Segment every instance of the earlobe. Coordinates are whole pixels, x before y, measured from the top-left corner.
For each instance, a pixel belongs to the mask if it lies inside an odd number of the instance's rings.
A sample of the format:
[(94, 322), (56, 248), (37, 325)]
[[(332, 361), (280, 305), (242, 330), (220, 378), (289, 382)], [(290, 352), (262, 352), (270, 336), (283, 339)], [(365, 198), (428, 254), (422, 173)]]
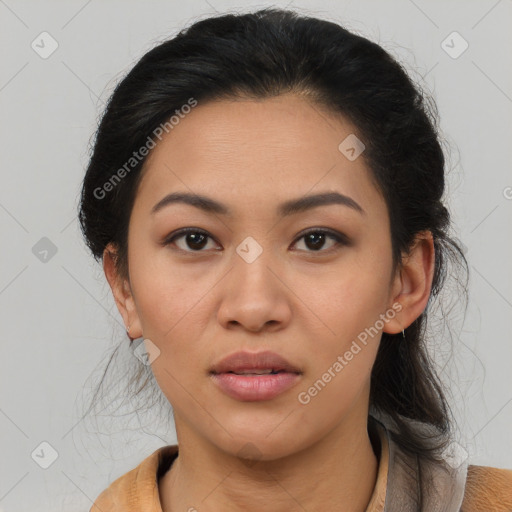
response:
[(413, 245), (408, 254), (403, 257), (401, 268), (396, 277), (392, 287), (392, 297), (391, 304), (400, 303), (402, 308), (398, 315), (387, 323), (383, 331), (390, 334), (399, 333), (415, 321), (426, 308), (430, 295), (435, 263), (435, 253), (433, 237), (430, 231), (425, 231), (418, 234)]

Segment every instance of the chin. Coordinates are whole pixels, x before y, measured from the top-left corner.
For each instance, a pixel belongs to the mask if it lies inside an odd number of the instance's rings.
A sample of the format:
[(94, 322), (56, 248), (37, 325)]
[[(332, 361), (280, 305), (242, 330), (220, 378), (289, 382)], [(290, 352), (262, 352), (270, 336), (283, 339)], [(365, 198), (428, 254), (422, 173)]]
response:
[(250, 433), (233, 430), (229, 430), (232, 436), (223, 439), (221, 443), (217, 444), (218, 448), (227, 454), (241, 459), (253, 464), (257, 462), (278, 460), (294, 454), (303, 448), (302, 444), (296, 436), (291, 437), (289, 432), (284, 430), (280, 432), (276, 431), (269, 435), (267, 431), (260, 430), (253, 433)]

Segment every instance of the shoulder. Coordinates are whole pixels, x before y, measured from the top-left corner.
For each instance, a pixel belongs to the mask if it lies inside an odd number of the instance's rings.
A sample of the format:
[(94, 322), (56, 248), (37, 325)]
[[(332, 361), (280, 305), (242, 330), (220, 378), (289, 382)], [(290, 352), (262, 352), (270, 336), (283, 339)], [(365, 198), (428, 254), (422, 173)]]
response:
[(126, 506), (132, 498), (133, 492), (141, 464), (133, 469), (122, 475), (112, 482), (106, 489), (101, 492), (94, 502), (90, 512), (113, 512), (119, 510), (121, 506)]
[(468, 468), (464, 499), (462, 505), (461, 512), (479, 512), (483, 511), (496, 512), (508, 512), (512, 511), (512, 470), (483, 466), (470, 465)]
[(162, 470), (167, 469), (177, 455), (178, 451), (177, 445), (170, 445), (159, 448), (147, 457), (136, 467), (116, 479), (97, 497), (89, 512), (118, 512), (135, 509), (139, 512), (152, 512), (156, 503), (159, 503), (158, 479)]

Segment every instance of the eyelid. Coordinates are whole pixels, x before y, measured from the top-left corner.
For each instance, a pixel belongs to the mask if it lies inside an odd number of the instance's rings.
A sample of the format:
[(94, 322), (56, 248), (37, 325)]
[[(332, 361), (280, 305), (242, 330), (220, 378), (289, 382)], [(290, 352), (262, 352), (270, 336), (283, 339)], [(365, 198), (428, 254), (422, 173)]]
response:
[[(300, 232), (297, 237), (293, 243), (294, 244), (299, 240), (305, 236), (311, 233), (321, 233), (333, 238), (340, 244), (347, 245), (351, 245), (351, 241), (348, 236), (343, 233), (329, 228), (319, 227), (312, 227), (314, 228), (309, 228), (304, 231)], [(317, 251), (320, 253), (329, 251)], [(314, 253), (315, 251), (308, 251)]]
[[(292, 246), (304, 237), (312, 233), (320, 233), (332, 238), (336, 241), (337, 245), (332, 248), (326, 250), (312, 251), (300, 251), (308, 253), (315, 254), (329, 253), (337, 249), (341, 246), (350, 246), (352, 242), (348, 236), (341, 232), (329, 228), (321, 227), (311, 227), (299, 233), (292, 243)], [(163, 240), (162, 245), (165, 246), (172, 244), (177, 239), (189, 233), (199, 233), (213, 240), (218, 243), (214, 237), (207, 231), (200, 228), (190, 227), (186, 227), (173, 232)], [(195, 253), (199, 254), (206, 251), (201, 250), (197, 251), (184, 251), (178, 248), (177, 250), (188, 253)]]
[[(164, 238), (161, 245), (166, 246), (172, 244), (174, 240), (190, 233), (198, 233), (203, 235), (213, 240), (218, 243), (215, 239), (209, 232), (205, 230), (200, 228), (190, 227), (186, 227), (173, 232)], [(181, 252), (198, 253), (205, 252), (207, 251), (183, 251)]]

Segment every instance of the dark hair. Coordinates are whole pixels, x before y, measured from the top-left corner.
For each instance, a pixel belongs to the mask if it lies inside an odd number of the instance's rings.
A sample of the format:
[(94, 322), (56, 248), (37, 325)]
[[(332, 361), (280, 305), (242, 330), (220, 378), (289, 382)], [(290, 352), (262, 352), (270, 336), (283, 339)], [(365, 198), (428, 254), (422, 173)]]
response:
[[(128, 277), (127, 242), (128, 224), (145, 157), (127, 170), (126, 163), (137, 149), (145, 145), (157, 127), (165, 123), (192, 98), (199, 103), (227, 98), (266, 98), (289, 92), (297, 93), (334, 113), (342, 114), (357, 128), (357, 135), (365, 144), (364, 158), (376, 186), (383, 195), (389, 212), (394, 269), (400, 268), (402, 254), (407, 254), (418, 233), (428, 230), (434, 235), (435, 267), (430, 299), (426, 309), (405, 331), (405, 336), (383, 333), (371, 379), (370, 407), (389, 416), (397, 426), (396, 438), (404, 449), (428, 458), (434, 457), (430, 444), (406, 419), (416, 420), (437, 428), (446, 443), (451, 430), (450, 410), (439, 379), (426, 348), (426, 315), (443, 286), (450, 261), (467, 272), (467, 262), (455, 238), (449, 235), (450, 215), (443, 203), (445, 183), (445, 160), (440, 141), (435, 103), (414, 84), (402, 66), (380, 46), (334, 23), (274, 8), (245, 14), (229, 14), (198, 21), (175, 37), (160, 44), (144, 55), (117, 86), (109, 101), (96, 134), (93, 151), (83, 183), (79, 219), (86, 242), (96, 259), (100, 259), (107, 244), (113, 242), (118, 249), (116, 265), (121, 276)], [(100, 197), (98, 192), (124, 166), (123, 178)], [(462, 291), (467, 295), (467, 279)]]

